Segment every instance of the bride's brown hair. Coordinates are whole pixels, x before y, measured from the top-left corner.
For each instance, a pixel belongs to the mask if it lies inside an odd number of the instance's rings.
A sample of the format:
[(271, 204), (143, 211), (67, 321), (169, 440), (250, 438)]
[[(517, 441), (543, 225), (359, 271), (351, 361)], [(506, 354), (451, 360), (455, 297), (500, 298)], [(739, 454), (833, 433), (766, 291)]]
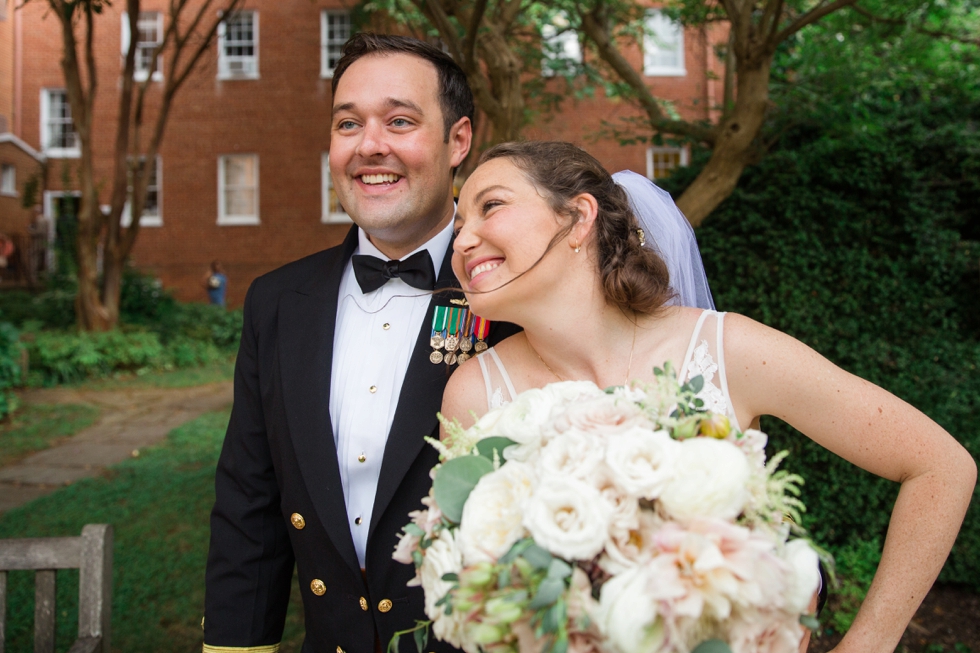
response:
[(670, 289), (668, 267), (655, 251), (641, 244), (638, 224), (625, 192), (596, 159), (583, 150), (569, 143), (550, 141), (527, 141), (500, 144), (489, 149), (480, 157), (479, 164), (504, 157), (517, 167), (548, 202), (554, 213), (569, 219), (569, 223), (553, 238), (545, 253), (566, 237), (581, 217), (572, 205), (571, 200), (584, 192), (592, 195), (598, 203), (598, 212), (594, 228), (598, 268), (607, 301), (625, 310), (647, 315), (656, 313), (675, 293)]

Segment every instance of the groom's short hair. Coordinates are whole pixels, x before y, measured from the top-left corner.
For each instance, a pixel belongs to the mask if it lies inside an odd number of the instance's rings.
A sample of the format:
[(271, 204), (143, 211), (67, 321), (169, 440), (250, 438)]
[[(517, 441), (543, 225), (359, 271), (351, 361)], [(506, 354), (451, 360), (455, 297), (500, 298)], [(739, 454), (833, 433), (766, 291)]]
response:
[(362, 57), (374, 54), (382, 55), (405, 54), (416, 56), (433, 64), (437, 71), (439, 83), (439, 97), (444, 123), (444, 137), (447, 143), (452, 126), (462, 118), (467, 117), (472, 122), (475, 110), (472, 92), (467, 82), (465, 74), (458, 64), (447, 54), (438, 48), (418, 39), (402, 36), (371, 33), (358, 33), (349, 39), (343, 47), (341, 56), (334, 70), (332, 81), (332, 92), (335, 96), (339, 81), (349, 66)]

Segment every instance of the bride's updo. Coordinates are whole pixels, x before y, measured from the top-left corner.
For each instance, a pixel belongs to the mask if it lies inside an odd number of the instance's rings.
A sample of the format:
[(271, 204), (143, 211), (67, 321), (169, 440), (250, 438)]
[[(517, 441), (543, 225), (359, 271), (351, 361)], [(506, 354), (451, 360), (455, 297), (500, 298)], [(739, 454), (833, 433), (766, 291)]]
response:
[(525, 141), (499, 144), (486, 151), (480, 158), (479, 164), (498, 158), (506, 158), (520, 170), (548, 202), (555, 213), (571, 220), (552, 240), (549, 248), (566, 237), (580, 217), (570, 203), (573, 198), (586, 192), (597, 200), (598, 210), (594, 231), (599, 271), (605, 295), (609, 302), (626, 310), (644, 314), (653, 314), (665, 304), (674, 294), (670, 287), (668, 268), (655, 251), (641, 244), (638, 225), (625, 192), (595, 158), (583, 150), (569, 143), (548, 141)]

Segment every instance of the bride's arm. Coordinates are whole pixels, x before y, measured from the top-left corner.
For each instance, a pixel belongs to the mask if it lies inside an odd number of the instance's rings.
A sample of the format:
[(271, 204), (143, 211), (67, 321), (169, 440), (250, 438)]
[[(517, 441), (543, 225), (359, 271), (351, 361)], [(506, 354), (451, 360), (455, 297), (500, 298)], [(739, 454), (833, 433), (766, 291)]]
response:
[(880, 564), (866, 598), (852, 626), (839, 645), (837, 651), (890, 652), (895, 649), (907, 625), (944, 564), (968, 506), (976, 480), (976, 465), (970, 454), (942, 428), (918, 410), (884, 390), (842, 370), (799, 341), (742, 316), (730, 315), (725, 322), (726, 368), (734, 407), (741, 423), (748, 424), (757, 416), (768, 414), (784, 420), (821, 445), (862, 468), (902, 485), (893, 509)]
[[(475, 423), (474, 412), (478, 418), (483, 416), (488, 410), (486, 389), (479, 363), (474, 357), (458, 367), (448, 381), (444, 394), (441, 413), (444, 417), (450, 420), (456, 417), (464, 428), (468, 428)], [(445, 438), (445, 429), (441, 426), (440, 437)]]

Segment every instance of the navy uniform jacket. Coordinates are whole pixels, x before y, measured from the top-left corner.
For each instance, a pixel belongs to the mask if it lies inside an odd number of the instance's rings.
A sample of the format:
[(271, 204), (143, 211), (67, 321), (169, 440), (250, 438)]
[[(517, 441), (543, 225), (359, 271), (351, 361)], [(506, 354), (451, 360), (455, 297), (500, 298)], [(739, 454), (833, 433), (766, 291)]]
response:
[[(211, 537), (206, 576), (205, 651), (237, 649), (274, 653), (281, 639), (295, 562), (305, 610), (305, 653), (374, 653), (376, 635), (384, 648), (395, 631), (414, 627), (416, 619), (425, 620), (422, 589), (406, 586), (415, 569), (390, 559), (400, 531), (431, 487), (429, 471), (438, 461), (437, 451), (422, 438), (438, 435), (437, 415), (448, 376), (447, 365), (429, 362), (432, 309), (461, 294), (434, 294), (411, 358), (384, 453), (366, 549), (366, 582), (362, 577), (349, 528), (329, 410), (335, 320), (341, 275), (358, 242), (356, 226), (342, 244), (279, 268), (253, 281), (245, 300), (243, 329), (235, 373), (233, 410), (216, 472), (216, 500), (211, 517)], [(458, 287), (451, 270), (451, 250), (443, 262), (435, 288)], [(492, 325), (490, 344), (517, 331), (509, 324)], [(430, 651), (452, 651), (450, 647), (430, 638)], [(402, 644), (405, 651), (415, 649), (410, 636)], [(370, 342), (365, 338), (364, 355), (370, 355)]]

